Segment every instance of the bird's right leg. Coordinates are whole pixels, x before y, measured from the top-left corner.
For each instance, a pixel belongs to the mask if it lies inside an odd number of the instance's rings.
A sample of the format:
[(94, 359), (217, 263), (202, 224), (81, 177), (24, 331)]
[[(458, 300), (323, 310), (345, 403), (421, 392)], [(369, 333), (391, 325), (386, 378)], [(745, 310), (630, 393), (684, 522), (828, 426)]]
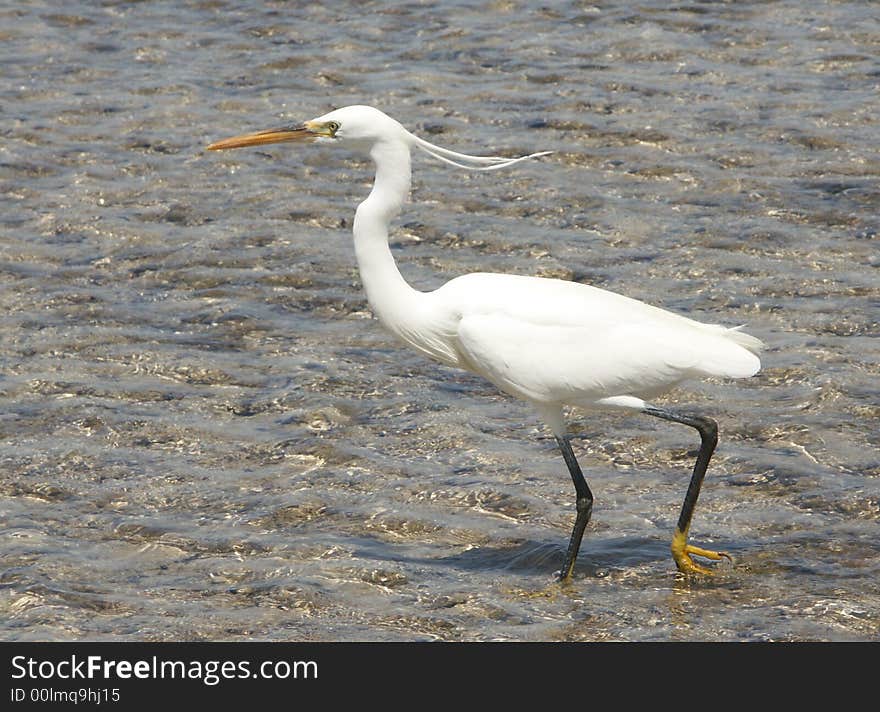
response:
[(713, 560), (731, 559), (729, 554), (697, 547), (688, 543), (687, 539), (693, 513), (705, 474), (710, 460), (718, 441), (718, 425), (713, 419), (703, 416), (676, 412), (647, 405), (642, 412), (658, 418), (691, 426), (697, 430), (701, 438), (701, 445), (673, 538), (672, 545), (672, 554), (678, 568), (683, 574), (712, 574), (711, 570), (693, 561), (692, 554)]
[(555, 436), (572, 478), (576, 493), (576, 506), (577, 514), (563, 566), (560, 572), (559, 580), (563, 581), (570, 578), (581, 543), (585, 529), (590, 520), (592, 511), (593, 497), (571, 447), (568, 436)]

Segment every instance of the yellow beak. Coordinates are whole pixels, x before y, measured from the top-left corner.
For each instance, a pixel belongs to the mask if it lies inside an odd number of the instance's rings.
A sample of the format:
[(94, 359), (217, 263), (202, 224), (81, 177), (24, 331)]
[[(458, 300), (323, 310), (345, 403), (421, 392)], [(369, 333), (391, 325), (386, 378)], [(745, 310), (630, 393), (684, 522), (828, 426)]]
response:
[(270, 129), (224, 139), (213, 143), (207, 146), (207, 150), (220, 150), (283, 142), (312, 142), (322, 135), (309, 126), (310, 121), (301, 126)]

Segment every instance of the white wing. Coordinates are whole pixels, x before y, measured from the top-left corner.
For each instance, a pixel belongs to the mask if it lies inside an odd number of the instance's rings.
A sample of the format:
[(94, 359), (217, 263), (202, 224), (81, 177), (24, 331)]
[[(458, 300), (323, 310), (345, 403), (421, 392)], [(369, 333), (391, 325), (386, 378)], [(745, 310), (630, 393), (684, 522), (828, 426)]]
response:
[(743, 377), (755, 374), (761, 366), (755, 353), (761, 342), (741, 332), (714, 325), (703, 324), (616, 294), (572, 282), (503, 275), (475, 274), (454, 280), (435, 292), (459, 318), (446, 326), (455, 332), (443, 334), (459, 353), (460, 364), (486, 377), (507, 392), (534, 401), (588, 405), (602, 399), (625, 395), (645, 397), (663, 392), (686, 378), (712, 376)]

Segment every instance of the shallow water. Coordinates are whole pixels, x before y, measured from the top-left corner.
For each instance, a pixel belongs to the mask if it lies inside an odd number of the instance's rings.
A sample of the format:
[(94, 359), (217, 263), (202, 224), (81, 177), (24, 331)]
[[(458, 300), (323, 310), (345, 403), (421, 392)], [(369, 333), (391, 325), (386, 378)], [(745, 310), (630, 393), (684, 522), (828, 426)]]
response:
[[(0, 9), (3, 210), (0, 214), (0, 522), (0, 637), (9, 640), (876, 640), (880, 631), (880, 463), (878, 363), (878, 106), (880, 23), (873, 3), (660, 3), (467, 3), (240, 3), (215, 0), (182, 7), (177, 3), (34, 3)], [(351, 217), (373, 178), (367, 160), (331, 148), (278, 146), (221, 154), (202, 151), (212, 139), (315, 116), (352, 102), (374, 104), (436, 143), (472, 153), (555, 151), (552, 156), (501, 173), (469, 175), (416, 157), (413, 196), (396, 225), (392, 241), (403, 273), (413, 285), (428, 290), (463, 272), (486, 270), (565, 277), (618, 291), (708, 321), (743, 325), (769, 343), (761, 375), (741, 382), (688, 382), (665, 400), (718, 418), (722, 438), (693, 521), (692, 540), (735, 555), (714, 580), (687, 582), (677, 576), (667, 548), (697, 447), (691, 430), (643, 417), (572, 414), (575, 447), (597, 500), (572, 583), (554, 583), (575, 511), (571, 483), (554, 443), (533, 412), (475, 377), (432, 364), (398, 346), (371, 317), (360, 288), (350, 238)]]

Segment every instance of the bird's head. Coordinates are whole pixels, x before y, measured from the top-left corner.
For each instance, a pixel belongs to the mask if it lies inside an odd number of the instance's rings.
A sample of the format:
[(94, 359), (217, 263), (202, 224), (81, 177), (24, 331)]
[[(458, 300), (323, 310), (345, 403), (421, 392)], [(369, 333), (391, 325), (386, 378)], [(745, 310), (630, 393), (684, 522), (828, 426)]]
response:
[(300, 124), (265, 130), (221, 140), (208, 146), (208, 150), (219, 150), (282, 142), (342, 142), (369, 146), (383, 140), (401, 140), (409, 144), (413, 136), (399, 123), (379, 110), (369, 106), (354, 105), (341, 108)]
[(250, 133), (222, 140), (209, 145), (207, 150), (219, 150), (282, 142), (313, 142), (344, 143), (367, 149), (374, 145), (385, 141), (402, 143), (408, 148), (415, 146), (441, 161), (464, 169), (485, 171), (503, 168), (526, 159), (547, 155), (550, 151), (514, 158), (494, 156), (474, 156), (453, 151), (432, 144), (407, 131), (401, 124), (381, 111), (370, 106), (354, 105), (337, 109), (304, 123)]

